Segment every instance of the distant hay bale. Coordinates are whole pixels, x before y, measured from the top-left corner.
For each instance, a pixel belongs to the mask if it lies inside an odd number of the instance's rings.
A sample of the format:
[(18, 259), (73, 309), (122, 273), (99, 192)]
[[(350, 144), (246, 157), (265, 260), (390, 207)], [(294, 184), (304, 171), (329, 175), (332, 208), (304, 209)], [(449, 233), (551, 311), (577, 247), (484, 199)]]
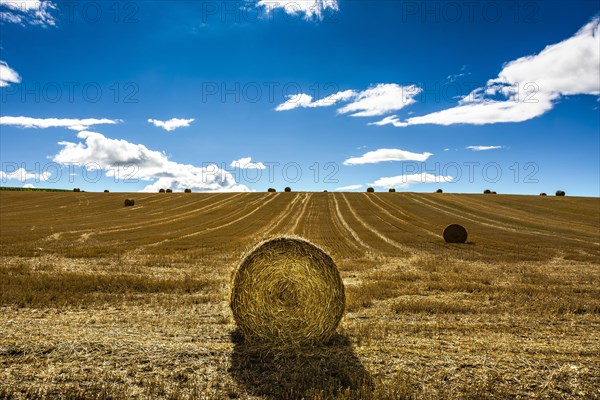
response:
[(246, 341), (272, 344), (285, 347), (319, 343), (327, 340), (334, 334), (344, 312), (345, 304), (345, 295), (343, 283), (337, 268), (331, 257), (318, 247), (302, 239), (294, 237), (281, 237), (261, 242), (245, 256), (234, 275), (231, 291), (230, 305), (235, 320)]
[(391, 188), (390, 187), (389, 192), (392, 193), (396, 192), (396, 189), (395, 188)]
[(328, 193), (328, 190), (325, 190), (322, 192), (327, 193)]
[(544, 192), (540, 193), (540, 196), (546, 196), (548, 195)]
[(159, 189), (159, 193), (165, 193), (165, 189), (161, 189), (163, 188)]
[(74, 187), (73, 192), (81, 192), (80, 188), (75, 188)]
[(371, 193), (375, 192), (374, 188), (372, 187), (370, 187), (365, 190), (369, 193)]
[(109, 191), (110, 190), (106, 189), (105, 188), (104, 193), (109, 193)]
[(184, 193), (192, 193), (192, 190), (190, 188), (186, 188), (184, 191)]
[(172, 193), (173, 192), (172, 189), (166, 189), (166, 193)]
[(133, 199), (129, 199), (129, 198), (124, 200), (124, 206), (126, 207), (130, 207), (135, 205), (135, 200)]
[(283, 190), (286, 192), (291, 192), (291, 188), (289, 187), (287, 187)]
[(436, 193), (443, 193), (443, 190), (442, 189), (438, 189), (437, 188)]
[(267, 192), (271, 193), (275, 193), (276, 191), (276, 189), (274, 188), (268, 188)]
[(556, 191), (556, 196), (564, 196), (566, 195), (565, 191), (559, 190)]
[(493, 192), (490, 194), (494, 194), (494, 195), (498, 193), (496, 191), (492, 191)]
[(451, 224), (444, 229), (443, 236), (444, 240), (448, 243), (465, 243), (467, 239), (468, 235), (467, 230), (462, 226), (458, 224)]
[(487, 194), (492, 194), (492, 191), (488, 189), (487, 189), (482, 193)]

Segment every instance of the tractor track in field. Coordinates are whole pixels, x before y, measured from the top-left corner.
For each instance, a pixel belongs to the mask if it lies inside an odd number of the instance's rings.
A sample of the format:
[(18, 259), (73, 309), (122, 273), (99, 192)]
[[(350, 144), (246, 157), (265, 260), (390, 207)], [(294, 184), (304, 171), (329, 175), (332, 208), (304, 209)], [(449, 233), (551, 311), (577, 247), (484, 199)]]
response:
[[(552, 237), (556, 237), (556, 235), (526, 228), (518, 229), (509, 224), (478, 215), (471, 212), (457, 210), (451, 207), (430, 201), (423, 198), (418, 198), (411, 194), (407, 194), (411, 199), (422, 205), (446, 214), (454, 216), (458, 216), (463, 219), (482, 225), (515, 233), (523, 233), (533, 235)], [(562, 234), (561, 237), (565, 239), (580, 242), (589, 243), (589, 240), (584, 240), (566, 235)], [(593, 244), (599, 244), (597, 241)]]
[[(376, 207), (384, 214), (390, 218), (399, 222), (406, 227), (411, 228), (416, 228), (423, 232), (428, 236), (439, 238), (439, 235), (433, 231), (423, 227), (415, 225), (392, 214), (383, 206), (375, 201), (375, 199), (373, 196), (368, 196), (365, 192), (365, 198)], [(410, 216), (397, 208), (397, 207), (378, 197), (377, 196), (376, 200), (385, 203), (389, 208), (393, 208), (397, 212), (407, 218), (412, 218), (417, 219), (413, 216)], [(391, 225), (408, 233), (411, 232), (411, 229), (406, 230), (395, 225)]]
[(302, 208), (292, 227), (288, 232), (290, 234), (295, 234), (297, 228), (300, 222), (305, 220), (304, 217), (305, 214), (308, 206), (313, 195), (313, 193), (307, 193), (307, 196), (305, 200)]
[(334, 201), (335, 205), (336, 214), (338, 219), (344, 228), (354, 239), (358, 243), (365, 249), (367, 253), (379, 253), (379, 251), (375, 249), (371, 246), (365, 242), (358, 236), (357, 232), (353, 230), (343, 216), (341, 212), (337, 198), (336, 199), (337, 195), (332, 196)]
[[(110, 228), (99, 230), (92, 228), (58, 232), (54, 233), (47, 237), (42, 239), (42, 241), (50, 241), (57, 240), (65, 235), (78, 235), (76, 234), (86, 235), (86, 240), (93, 236), (103, 235), (107, 234), (125, 232), (141, 229), (145, 229), (154, 226), (163, 222), (167, 222), (171, 223), (177, 221), (188, 218), (193, 215), (216, 209), (221, 208), (235, 200), (241, 193), (214, 203), (210, 203), (203, 207), (179, 214), (175, 217), (166, 217), (158, 219), (151, 219), (138, 223), (115, 226)], [(165, 210), (163, 210), (159, 213), (154, 213), (154, 215), (161, 215), (165, 214)], [(193, 203), (196, 204), (208, 200), (211, 198)]]
[[(366, 230), (370, 232), (381, 240), (389, 245), (405, 252), (409, 252), (410, 248), (399, 243), (387, 237), (377, 230), (371, 225), (367, 223), (364, 219), (360, 217), (351, 205), (344, 193), (341, 194), (350, 212), (353, 216)], [(385, 221), (378, 216), (384, 223)]]
[(301, 205), (306, 200), (306, 196), (302, 196), (299, 194), (293, 197), (293, 199), (280, 214), (279, 214), (275, 224), (264, 229), (261, 234), (264, 236), (271, 236), (278, 232), (278, 227), (285, 222), (286, 218), (292, 215), (293, 210), (296, 205), (299, 201)]
[(265, 207), (270, 203), (278, 197), (274, 195), (272, 198), (265, 201), (260, 198), (256, 201), (237, 211), (236, 213), (230, 214), (230, 216), (237, 215), (245, 212), (248, 207), (257, 202), (261, 202), (261, 204), (250, 212), (246, 213), (242, 216), (236, 219), (226, 223), (213, 227), (209, 227), (198, 231), (183, 235), (173, 238), (165, 239), (161, 241), (148, 244), (142, 247), (155, 247), (167, 243), (201, 235), (228, 227), (245, 219), (254, 214)]

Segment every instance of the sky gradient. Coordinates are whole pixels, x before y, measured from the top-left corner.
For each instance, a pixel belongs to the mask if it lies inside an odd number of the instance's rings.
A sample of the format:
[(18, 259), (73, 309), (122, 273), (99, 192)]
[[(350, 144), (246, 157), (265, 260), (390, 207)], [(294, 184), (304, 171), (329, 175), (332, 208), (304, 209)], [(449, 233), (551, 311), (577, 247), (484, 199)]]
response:
[(372, 185), (378, 192), (393, 187), (399, 191), (480, 193), (487, 188), (501, 193), (532, 194), (565, 190), (568, 195), (600, 196), (600, 58), (599, 9), (597, 1), (483, 1), (478, 3), (455, 1), (174, 1), (117, 2), (1, 1), (0, 6), (0, 185), (114, 191), (156, 191), (161, 188), (201, 191), (265, 191), (270, 187), (312, 191), (363, 190)]

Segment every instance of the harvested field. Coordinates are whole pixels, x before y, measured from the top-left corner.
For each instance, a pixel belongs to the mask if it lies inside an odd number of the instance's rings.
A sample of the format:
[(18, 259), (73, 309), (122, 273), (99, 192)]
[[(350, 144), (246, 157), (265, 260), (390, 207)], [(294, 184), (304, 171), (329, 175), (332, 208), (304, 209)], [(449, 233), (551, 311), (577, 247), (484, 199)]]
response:
[[(600, 199), (579, 197), (392, 193), (282, 193), (184, 194), (135, 193), (135, 207), (123, 207), (124, 193), (0, 191), (0, 398), (168, 398), (313, 399), (600, 398)], [(346, 312), (334, 337), (324, 344), (281, 353), (244, 344), (229, 307), (231, 276), (248, 250), (267, 237), (296, 234), (321, 247), (334, 259), (346, 287)], [(455, 223), (467, 228), (467, 244), (447, 244), (441, 236), (445, 227)]]

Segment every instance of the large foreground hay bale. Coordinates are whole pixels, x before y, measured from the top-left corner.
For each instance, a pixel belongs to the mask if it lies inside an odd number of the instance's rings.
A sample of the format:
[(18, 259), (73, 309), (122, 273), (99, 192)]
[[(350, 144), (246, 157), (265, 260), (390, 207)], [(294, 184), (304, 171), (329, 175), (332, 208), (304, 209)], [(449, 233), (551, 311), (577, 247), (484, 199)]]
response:
[(458, 224), (451, 224), (444, 229), (443, 236), (444, 240), (448, 243), (465, 243), (467, 239), (468, 235), (467, 230), (462, 226)]
[(133, 199), (125, 199), (124, 202), (124, 206), (126, 207), (130, 207), (135, 205), (135, 200)]
[(241, 332), (247, 341), (287, 346), (314, 344), (325, 341), (334, 334), (344, 311), (345, 305), (345, 295), (343, 283), (337, 268), (331, 257), (318, 247), (302, 239), (293, 237), (282, 237), (261, 242), (245, 256), (235, 273), (232, 285), (230, 304), (234, 318)]

